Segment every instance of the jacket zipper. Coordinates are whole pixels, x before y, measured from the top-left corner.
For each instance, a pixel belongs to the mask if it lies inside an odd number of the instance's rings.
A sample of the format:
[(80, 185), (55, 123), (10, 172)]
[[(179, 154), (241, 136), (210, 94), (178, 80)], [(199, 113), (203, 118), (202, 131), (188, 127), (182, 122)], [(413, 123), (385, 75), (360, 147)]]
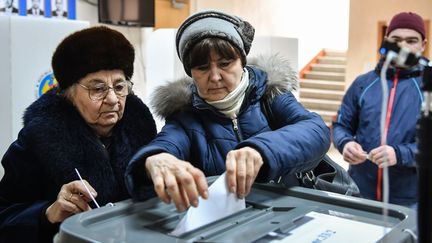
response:
[(238, 122), (237, 118), (233, 118), (232, 121), (233, 125), (233, 129), (239, 142), (243, 141), (243, 139), (241, 133), (239, 129)]

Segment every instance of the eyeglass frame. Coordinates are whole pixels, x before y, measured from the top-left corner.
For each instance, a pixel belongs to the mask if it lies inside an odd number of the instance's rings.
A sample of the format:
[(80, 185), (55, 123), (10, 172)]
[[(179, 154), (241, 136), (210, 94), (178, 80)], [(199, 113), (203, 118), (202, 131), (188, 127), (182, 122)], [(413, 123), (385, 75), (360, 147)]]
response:
[(97, 101), (104, 100), (108, 94), (110, 90), (113, 90), (114, 94), (118, 97), (125, 97), (130, 94), (132, 93), (132, 88), (134, 84), (132, 81), (128, 80), (124, 80), (119, 82), (126, 82), (127, 88), (128, 88), (128, 92), (126, 95), (122, 96), (117, 94), (113, 87), (110, 86), (105, 84), (105, 87), (108, 87), (108, 89), (106, 89), (105, 93), (101, 98), (97, 99), (92, 99), (90, 92), (95, 89), (93, 89), (88, 87), (87, 86), (80, 83), (76, 83), (88, 91), (88, 95), (89, 99), (93, 101)]

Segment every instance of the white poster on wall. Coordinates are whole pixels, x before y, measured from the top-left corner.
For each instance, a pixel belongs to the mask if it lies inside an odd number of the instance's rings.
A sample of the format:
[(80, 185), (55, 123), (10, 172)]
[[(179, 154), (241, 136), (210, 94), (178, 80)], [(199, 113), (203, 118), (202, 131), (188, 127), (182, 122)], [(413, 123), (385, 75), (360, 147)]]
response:
[(51, 0), (51, 14), (52, 18), (67, 18), (68, 14), (67, 8), (68, 4), (67, 5), (67, 0)]
[(18, 2), (18, 0), (0, 0), (0, 15), (18, 15), (19, 11)]
[(27, 0), (27, 15), (30, 16), (39, 17), (43, 17), (45, 14), (44, 9), (45, 11), (44, 0)]

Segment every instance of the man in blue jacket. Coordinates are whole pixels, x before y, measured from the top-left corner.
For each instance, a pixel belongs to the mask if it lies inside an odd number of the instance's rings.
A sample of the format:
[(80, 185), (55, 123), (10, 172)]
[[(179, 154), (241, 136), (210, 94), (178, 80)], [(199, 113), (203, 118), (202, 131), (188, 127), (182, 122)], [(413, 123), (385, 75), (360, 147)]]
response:
[[(350, 163), (349, 173), (358, 185), (363, 196), (369, 199), (381, 200), (382, 181), (379, 168), (383, 165), (385, 155), (389, 166), (390, 190), (389, 202), (415, 208), (417, 203), (417, 175), (415, 157), (416, 144), (415, 143), (416, 123), (423, 99), (420, 89), (421, 77), (421, 67), (404, 68), (392, 63), (386, 74), (390, 97), (387, 109), (382, 112), (387, 112), (387, 145), (381, 145), (380, 122), (382, 95), (380, 76), (383, 60), (381, 60), (374, 70), (357, 77), (345, 95), (337, 117), (337, 121), (333, 123), (333, 138), (335, 145), (343, 155), (345, 161)], [(415, 53), (423, 51), (426, 44), (425, 29), (423, 18), (412, 12), (403, 12), (393, 16), (386, 33), (386, 37), (389, 41), (393, 41)]]

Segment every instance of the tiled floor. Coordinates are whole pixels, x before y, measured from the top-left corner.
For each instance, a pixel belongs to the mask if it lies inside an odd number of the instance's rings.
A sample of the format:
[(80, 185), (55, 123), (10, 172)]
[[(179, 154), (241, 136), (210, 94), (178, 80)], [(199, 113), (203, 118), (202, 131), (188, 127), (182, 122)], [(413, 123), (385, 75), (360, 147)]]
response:
[(327, 153), (331, 159), (332, 159), (340, 165), (347, 170), (349, 165), (348, 163), (344, 161), (342, 156), (336, 148), (332, 145)]

